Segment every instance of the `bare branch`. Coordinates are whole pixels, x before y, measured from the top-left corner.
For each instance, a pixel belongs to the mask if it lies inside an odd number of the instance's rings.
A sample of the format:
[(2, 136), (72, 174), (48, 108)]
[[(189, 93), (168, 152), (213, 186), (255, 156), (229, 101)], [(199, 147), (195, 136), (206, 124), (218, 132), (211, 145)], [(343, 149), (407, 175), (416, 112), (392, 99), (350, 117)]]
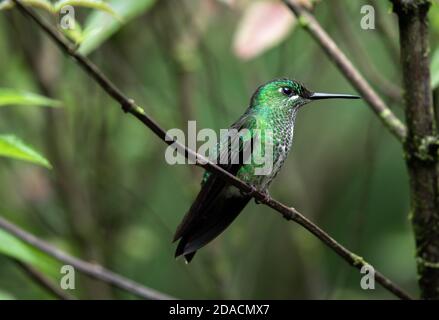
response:
[(305, 9), (295, 0), (282, 0), (297, 17), (301, 24), (313, 37), (329, 57), (336, 65), (342, 73), (358, 91), (383, 123), (398, 140), (402, 142), (405, 140), (407, 134), (405, 125), (397, 118), (391, 110), (373, 89), (342, 51), (339, 48), (333, 40), (320, 25), (313, 15)]
[[(216, 174), (229, 183), (242, 191), (250, 194), (260, 202), (272, 208), (286, 219), (296, 222), (313, 234), (342, 258), (350, 265), (358, 269), (366, 265), (370, 265), (361, 257), (351, 252), (340, 244), (319, 227), (309, 220), (297, 210), (289, 207), (256, 190), (251, 186), (247, 184), (182, 144), (174, 140), (152, 119), (131, 99), (127, 98), (115, 84), (105, 77), (95, 64), (85, 57), (75, 51), (74, 47), (56, 32), (52, 26), (38, 16), (31, 10), (21, 4), (20, 0), (13, 0), (21, 11), (33, 20), (60, 46), (60, 48), (77, 61), (80, 66), (114, 99), (119, 102), (123, 110), (133, 115), (156, 134), (158, 137), (168, 144), (173, 144), (181, 154), (194, 159), (198, 159), (196, 165)], [(411, 299), (411, 297), (400, 288), (375, 269), (375, 278), (378, 283), (401, 299)]]
[(174, 298), (149, 288), (143, 286), (133, 281), (108, 270), (99, 265), (86, 262), (74, 257), (70, 256), (46, 242), (12, 224), (0, 216), (0, 228), (20, 239), (30, 245), (64, 263), (72, 266), (77, 270), (94, 278), (103, 281), (144, 299), (157, 300), (169, 300)]

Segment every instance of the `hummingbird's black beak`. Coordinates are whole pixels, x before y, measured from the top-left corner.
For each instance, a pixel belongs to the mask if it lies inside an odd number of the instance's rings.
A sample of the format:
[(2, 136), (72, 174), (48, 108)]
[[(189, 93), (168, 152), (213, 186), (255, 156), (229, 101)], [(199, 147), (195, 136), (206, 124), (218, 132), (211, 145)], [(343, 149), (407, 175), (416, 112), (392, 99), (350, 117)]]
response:
[(360, 99), (360, 97), (355, 95), (344, 94), (340, 94), (322, 93), (311, 93), (311, 95), (309, 97), (310, 100), (332, 99)]

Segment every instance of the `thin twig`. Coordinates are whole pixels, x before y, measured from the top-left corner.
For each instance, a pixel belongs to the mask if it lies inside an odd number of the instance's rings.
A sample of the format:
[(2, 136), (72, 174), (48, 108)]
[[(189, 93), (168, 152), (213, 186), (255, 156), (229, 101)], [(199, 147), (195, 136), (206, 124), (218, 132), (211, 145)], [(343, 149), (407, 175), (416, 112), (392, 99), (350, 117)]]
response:
[(398, 140), (402, 142), (406, 139), (407, 131), (405, 126), (395, 115), (391, 110), (373, 89), (333, 40), (320, 25), (313, 15), (305, 9), (295, 0), (282, 0), (296, 16), (302, 25), (313, 37), (329, 57), (334, 62), (341, 72), (351, 83), (358, 91), (371, 108), (377, 115), (383, 123)]
[[(215, 164), (175, 140), (139, 107), (133, 100), (126, 97), (118, 87), (107, 78), (104, 75), (93, 62), (75, 51), (75, 48), (55, 31), (52, 26), (38, 16), (31, 10), (21, 4), (20, 0), (13, 0), (21, 11), (33, 20), (69, 55), (87, 72), (89, 76), (96, 80), (107, 93), (115, 100), (119, 102), (123, 110), (133, 115), (144, 124), (166, 143), (175, 146), (178, 151), (182, 154), (193, 159), (197, 159), (196, 165), (205, 169), (218, 175), (227, 182), (244, 192), (249, 194), (258, 201), (272, 208), (283, 216), (286, 220), (290, 220), (299, 224), (313, 234), (342, 258), (352, 266), (361, 270), (362, 266), (370, 265), (361, 257), (351, 252), (340, 244), (320, 228), (295, 209), (287, 206), (258, 191), (253, 187), (247, 184)], [(409, 295), (379, 272), (375, 270), (375, 278), (378, 283), (401, 299), (412, 299)]]
[(12, 259), (30, 278), (47, 291), (54, 296), (62, 300), (76, 300), (76, 298), (72, 296), (55, 284), (43, 274), (32, 266), (17, 259)]
[(176, 299), (172, 297), (141, 285), (131, 280), (106, 269), (99, 265), (86, 262), (67, 254), (46, 242), (27, 232), (3, 218), (0, 216), (0, 228), (20, 239), (26, 243), (51, 256), (65, 264), (73, 266), (77, 270), (91, 277), (105, 282), (144, 299), (157, 300), (165, 300)]

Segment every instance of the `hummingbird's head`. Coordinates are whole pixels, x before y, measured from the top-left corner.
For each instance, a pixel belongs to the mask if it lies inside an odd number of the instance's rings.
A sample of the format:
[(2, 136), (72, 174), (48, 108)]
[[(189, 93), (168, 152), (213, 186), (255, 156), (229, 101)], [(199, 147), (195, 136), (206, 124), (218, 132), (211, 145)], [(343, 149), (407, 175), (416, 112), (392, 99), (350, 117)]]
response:
[(306, 104), (314, 100), (339, 98), (346, 99), (356, 99), (361, 98), (353, 95), (341, 94), (337, 94), (319, 93), (313, 92), (304, 87), (300, 82), (288, 79), (275, 79), (259, 87), (253, 95), (251, 99), (251, 106), (263, 105), (271, 108), (290, 109), (297, 109)]

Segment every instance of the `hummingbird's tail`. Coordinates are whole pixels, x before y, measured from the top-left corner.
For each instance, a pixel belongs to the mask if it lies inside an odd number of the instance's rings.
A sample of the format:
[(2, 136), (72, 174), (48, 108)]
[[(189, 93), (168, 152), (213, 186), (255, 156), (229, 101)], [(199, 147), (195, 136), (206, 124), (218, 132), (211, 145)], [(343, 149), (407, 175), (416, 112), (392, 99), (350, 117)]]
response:
[(215, 198), (202, 203), (196, 200), (182, 221), (175, 234), (174, 241), (180, 239), (175, 254), (176, 257), (183, 255), (188, 263), (192, 260), (197, 250), (211, 241), (224, 231), (234, 220), (239, 214), (249, 201), (251, 197), (240, 194), (238, 190), (230, 190), (230, 186), (215, 195)]
[[(202, 185), (200, 192), (189, 210), (178, 227), (174, 237), (174, 241), (180, 239), (175, 255), (177, 257), (181, 255), (185, 256), (186, 261), (190, 262), (198, 249), (199, 249), (214, 239), (228, 227), (239, 214), (249, 201), (251, 197), (247, 195), (243, 195), (239, 190), (229, 184), (223, 179), (213, 172)], [(218, 159), (222, 160), (224, 155), (228, 157), (228, 165), (221, 166), (232, 175), (236, 175), (241, 166), (248, 158), (250, 153), (246, 152), (253, 144), (253, 137), (245, 141), (241, 141), (241, 136), (238, 134), (230, 138), (231, 144), (226, 146), (220, 153)], [(231, 126), (238, 129), (243, 128), (248, 119), (246, 117)], [(229, 148), (233, 144), (233, 140), (239, 142), (240, 147), (239, 152), (230, 151)]]

